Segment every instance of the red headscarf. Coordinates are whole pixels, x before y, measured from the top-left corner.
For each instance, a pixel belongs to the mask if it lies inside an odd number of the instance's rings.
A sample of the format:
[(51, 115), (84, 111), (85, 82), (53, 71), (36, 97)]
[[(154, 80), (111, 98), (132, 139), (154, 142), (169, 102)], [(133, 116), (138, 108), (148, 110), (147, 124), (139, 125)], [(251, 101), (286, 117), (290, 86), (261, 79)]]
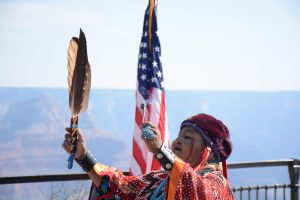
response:
[(193, 126), (201, 135), (207, 143), (212, 149), (213, 151), (221, 162), (225, 161), (228, 158), (232, 151), (232, 142), (231, 142), (228, 128), (219, 120), (209, 115), (205, 114), (198, 114), (187, 119), (182, 122), (181, 127), (188, 126)]

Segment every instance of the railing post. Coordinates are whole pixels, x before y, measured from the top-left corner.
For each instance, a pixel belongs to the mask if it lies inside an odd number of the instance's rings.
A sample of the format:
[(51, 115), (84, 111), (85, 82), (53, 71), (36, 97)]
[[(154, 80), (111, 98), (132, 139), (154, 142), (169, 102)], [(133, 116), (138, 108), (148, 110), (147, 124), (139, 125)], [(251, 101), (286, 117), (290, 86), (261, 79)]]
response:
[(290, 163), (288, 167), (290, 180), (291, 190), (291, 200), (299, 200), (298, 197), (298, 187), (295, 185), (299, 183), (299, 174), (300, 164), (300, 160), (294, 159), (292, 160), (294, 161)]

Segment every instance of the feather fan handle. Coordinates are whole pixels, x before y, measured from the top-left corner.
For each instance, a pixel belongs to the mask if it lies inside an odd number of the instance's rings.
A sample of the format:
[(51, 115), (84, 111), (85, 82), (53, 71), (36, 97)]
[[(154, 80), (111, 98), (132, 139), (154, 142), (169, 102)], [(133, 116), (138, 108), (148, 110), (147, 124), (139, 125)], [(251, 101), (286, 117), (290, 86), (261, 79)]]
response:
[(70, 42), (68, 50), (68, 84), (69, 102), (69, 106), (72, 117), (71, 118), (71, 124), (72, 132), (71, 137), (72, 139), (71, 154), (68, 160), (68, 168), (71, 169), (73, 165), (73, 159), (75, 158), (77, 139), (77, 135), (78, 117), (79, 113), (86, 110), (88, 106), (89, 96), (91, 84), (91, 72), (90, 65), (88, 61), (86, 42), (85, 36), (82, 30), (80, 28), (80, 34), (79, 38), (73, 37)]

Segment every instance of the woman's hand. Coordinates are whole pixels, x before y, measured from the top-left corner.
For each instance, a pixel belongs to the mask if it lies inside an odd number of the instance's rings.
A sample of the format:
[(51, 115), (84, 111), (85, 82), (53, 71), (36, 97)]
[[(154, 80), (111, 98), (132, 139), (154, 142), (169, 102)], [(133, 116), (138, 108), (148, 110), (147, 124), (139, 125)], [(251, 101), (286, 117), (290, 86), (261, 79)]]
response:
[[(75, 159), (79, 159), (79, 160), (83, 158), (86, 154), (87, 153), (87, 149), (85, 140), (80, 132), (79, 128), (78, 130), (77, 128), (77, 149), (75, 155)], [(71, 136), (72, 132), (72, 128), (66, 128), (67, 133), (65, 134), (65, 138), (63, 144), (62, 142), (62, 146), (66, 152), (70, 154), (71, 152), (71, 140), (72, 142)]]
[(161, 137), (160, 130), (155, 125), (150, 122), (146, 122), (141, 125), (141, 128), (145, 128), (146, 126), (150, 126), (151, 131), (154, 133), (154, 138), (152, 139), (146, 139), (142, 137), (142, 138), (147, 146), (148, 150), (154, 154), (156, 154), (160, 149), (163, 143)]

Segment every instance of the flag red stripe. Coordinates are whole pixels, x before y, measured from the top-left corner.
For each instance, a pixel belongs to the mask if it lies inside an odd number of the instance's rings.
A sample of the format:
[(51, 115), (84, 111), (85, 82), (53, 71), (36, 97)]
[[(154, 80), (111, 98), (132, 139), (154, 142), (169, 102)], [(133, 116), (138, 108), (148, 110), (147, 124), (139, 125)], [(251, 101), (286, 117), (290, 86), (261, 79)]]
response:
[(134, 138), (133, 140), (133, 156), (136, 161), (138, 164), (140, 168), (142, 173), (144, 174), (146, 171), (146, 163), (144, 159), (143, 158), (142, 152), (135, 140)]
[(166, 140), (165, 139), (165, 96), (163, 91), (162, 94), (161, 100), (160, 111), (160, 117), (158, 127), (161, 133), (162, 141)]
[(142, 114), (138, 107), (136, 105), (135, 114), (135, 120), (138, 126), (140, 127), (142, 123)]
[(160, 170), (161, 168), (161, 166), (159, 162), (153, 157), (153, 159), (151, 169), (154, 170)]

